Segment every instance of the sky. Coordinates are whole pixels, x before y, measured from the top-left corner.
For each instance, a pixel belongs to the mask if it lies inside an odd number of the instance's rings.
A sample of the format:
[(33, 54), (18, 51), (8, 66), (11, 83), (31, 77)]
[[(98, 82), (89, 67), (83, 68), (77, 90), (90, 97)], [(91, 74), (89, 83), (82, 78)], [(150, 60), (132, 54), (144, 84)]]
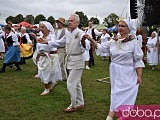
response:
[(47, 19), (49, 16), (53, 16), (56, 19), (60, 18), (58, 17), (63, 17), (66, 19), (68, 19), (70, 15), (76, 12), (77, 10), (78, 12), (82, 11), (88, 18), (89, 19), (92, 17), (97, 17), (100, 21), (101, 24), (106, 16), (107, 18), (109, 14), (114, 13), (119, 16), (125, 18), (130, 16), (129, 9), (129, 0), (0, 0), (0, 23), (5, 23), (5, 19), (10, 16), (11, 16), (15, 17), (16, 15), (21, 14), (24, 16), (32, 14), (34, 17), (40, 14), (43, 14)]

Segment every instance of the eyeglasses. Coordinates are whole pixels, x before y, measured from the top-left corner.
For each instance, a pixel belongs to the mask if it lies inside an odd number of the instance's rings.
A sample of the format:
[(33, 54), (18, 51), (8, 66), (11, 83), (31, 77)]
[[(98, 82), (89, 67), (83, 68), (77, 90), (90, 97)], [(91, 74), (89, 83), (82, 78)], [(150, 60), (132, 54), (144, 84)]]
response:
[(118, 27), (129, 27), (126, 25), (118, 25)]

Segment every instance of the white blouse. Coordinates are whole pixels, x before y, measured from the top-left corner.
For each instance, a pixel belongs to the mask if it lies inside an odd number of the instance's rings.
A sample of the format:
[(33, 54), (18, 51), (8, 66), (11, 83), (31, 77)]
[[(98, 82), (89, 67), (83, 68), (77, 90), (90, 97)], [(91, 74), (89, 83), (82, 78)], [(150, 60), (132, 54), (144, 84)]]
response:
[(107, 32), (104, 36), (104, 34), (102, 34), (101, 39), (101, 43), (104, 43), (109, 40), (110, 36)]
[(143, 43), (142, 35), (139, 35), (138, 34), (137, 39), (139, 43), (141, 48), (142, 48), (142, 41)]
[(154, 48), (157, 42), (157, 37), (151, 38), (153, 37), (150, 37), (147, 42), (147, 45), (146, 46), (150, 48)]
[(135, 38), (134, 40), (123, 43), (122, 42), (121, 43), (122, 39), (119, 39), (116, 43), (116, 41), (112, 39), (112, 40), (106, 42), (101, 44), (98, 44), (96, 51), (97, 55), (101, 53), (99, 52), (109, 52), (111, 57), (111, 61), (117, 63), (117, 64), (128, 65), (134, 66), (134, 68), (143, 67), (144, 67), (144, 64), (142, 60), (143, 56), (143, 53), (137, 40)]
[(30, 38), (28, 33), (23, 33), (25, 34), (19, 33), (18, 32), (18, 36), (21, 37), (25, 36), (27, 40), (27, 44), (32, 44), (32, 42)]
[[(45, 53), (43, 52), (47, 53), (45, 52), (49, 53), (48, 52), (57, 50), (57, 48), (53, 46), (51, 46), (47, 44), (45, 44), (37, 43), (36, 46), (37, 52), (40, 53)], [(55, 35), (54, 34), (50, 34), (45, 38), (50, 41), (52, 40), (50, 39), (55, 40)], [(41, 35), (41, 37), (42, 37), (42, 36)]]

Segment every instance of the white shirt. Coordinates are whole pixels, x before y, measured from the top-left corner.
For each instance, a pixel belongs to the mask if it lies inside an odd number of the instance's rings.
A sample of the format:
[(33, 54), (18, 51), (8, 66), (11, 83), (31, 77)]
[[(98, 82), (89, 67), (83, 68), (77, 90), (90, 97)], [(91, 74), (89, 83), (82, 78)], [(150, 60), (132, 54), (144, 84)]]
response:
[[(90, 37), (94, 37), (92, 35), (92, 30), (93, 28), (88, 28), (88, 30), (86, 30), (86, 35), (87, 33)], [(102, 35), (102, 32), (100, 32), (96, 29), (94, 28), (94, 31), (95, 35), (100, 36)]]
[(143, 43), (142, 35), (139, 35), (138, 34), (137, 39), (139, 43), (141, 48), (142, 48), (142, 41)]

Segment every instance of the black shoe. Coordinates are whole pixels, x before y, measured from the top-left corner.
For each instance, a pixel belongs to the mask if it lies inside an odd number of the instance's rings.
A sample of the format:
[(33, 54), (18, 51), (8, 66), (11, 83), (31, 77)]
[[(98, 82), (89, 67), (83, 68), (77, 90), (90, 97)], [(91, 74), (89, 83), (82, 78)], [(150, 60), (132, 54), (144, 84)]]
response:
[(6, 72), (5, 71), (2, 67), (0, 70), (0, 73)]
[(21, 68), (18, 68), (14, 71), (21, 71)]
[(13, 64), (8, 67), (13, 68)]

